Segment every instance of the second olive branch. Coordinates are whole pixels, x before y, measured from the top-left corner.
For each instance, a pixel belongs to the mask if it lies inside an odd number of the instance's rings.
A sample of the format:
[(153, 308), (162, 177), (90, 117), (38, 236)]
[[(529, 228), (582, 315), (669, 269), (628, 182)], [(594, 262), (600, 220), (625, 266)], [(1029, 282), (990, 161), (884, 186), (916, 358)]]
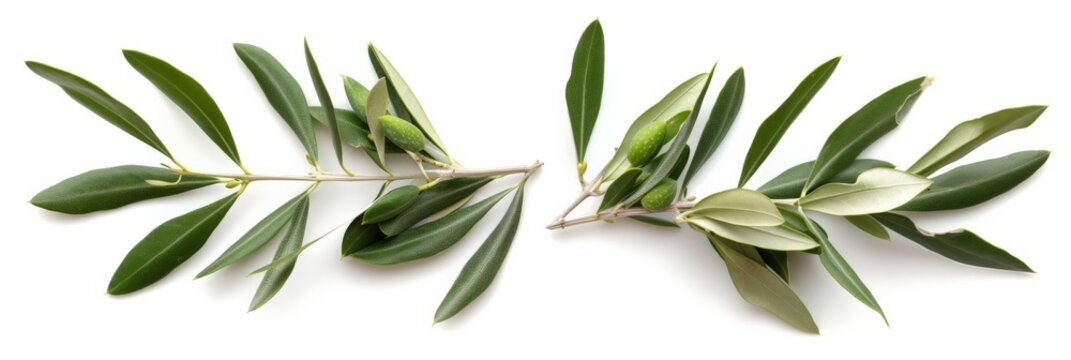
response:
[[(592, 181), (582, 179), (587, 165), (583, 157), (601, 102), (603, 45), (601, 24), (596, 19), (582, 35), (574, 55), (573, 71), (565, 90), (581, 176), (581, 193), (547, 228), (552, 229), (629, 217), (651, 225), (677, 227), (684, 222), (707, 241), (723, 260), (736, 289), (745, 301), (760, 307), (800, 330), (817, 333), (818, 329), (807, 308), (790, 287), (789, 253), (813, 254), (839, 286), (886, 319), (880, 304), (849, 263), (839, 254), (824, 229), (807, 212), (818, 212), (839, 217), (873, 237), (890, 240), (888, 229), (944, 257), (968, 265), (1013, 271), (1032, 272), (1024, 262), (966, 229), (938, 232), (921, 229), (904, 213), (954, 210), (975, 206), (1003, 194), (1031, 177), (1047, 160), (1049, 151), (1028, 150), (960, 166), (934, 176), (937, 171), (1004, 133), (1030, 126), (1044, 111), (1046, 106), (1025, 106), (1001, 110), (959, 124), (912, 165), (901, 171), (889, 162), (859, 157), (870, 145), (899, 126), (933, 78), (916, 77), (881, 94), (848, 117), (830, 134), (815, 160), (791, 167), (754, 190), (745, 186), (837, 68), (839, 56), (816, 67), (759, 126), (742, 167), (737, 187), (700, 197), (687, 196), (688, 185), (717, 148), (736, 119), (744, 95), (744, 73), (742, 67), (729, 76), (709, 108), (702, 105), (714, 71), (687, 80), (634, 120), (612, 158)], [(567, 219), (568, 215), (588, 199), (603, 198), (593, 215)], [(709, 109), (707, 120), (693, 148), (687, 138), (701, 109)], [(658, 217), (668, 213), (673, 218)]]

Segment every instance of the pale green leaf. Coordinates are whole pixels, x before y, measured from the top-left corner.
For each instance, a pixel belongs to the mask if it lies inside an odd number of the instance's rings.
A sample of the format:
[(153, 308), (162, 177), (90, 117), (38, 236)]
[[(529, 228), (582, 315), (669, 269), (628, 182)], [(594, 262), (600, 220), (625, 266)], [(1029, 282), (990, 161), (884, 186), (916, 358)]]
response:
[(744, 226), (774, 226), (781, 225), (784, 221), (775, 204), (764, 195), (756, 191), (743, 189), (731, 189), (710, 195), (697, 202), (692, 209), (684, 214), (698, 214), (708, 218), (727, 223)]
[(1046, 110), (1047, 106), (1026, 106), (1001, 110), (976, 119), (960, 123), (932, 148), (912, 165), (907, 171), (924, 176), (929, 176), (945, 165), (952, 163), (983, 144), (1007, 132), (1028, 127)]
[(800, 251), (814, 248), (819, 245), (808, 236), (800, 232), (784, 226), (758, 226), (754, 227), (735, 225), (706, 218), (701, 215), (694, 215), (687, 218), (689, 223), (715, 234), (720, 237), (740, 243), (766, 249), (786, 251)]
[(764, 265), (735, 250), (718, 237), (708, 234), (708, 239), (726, 264), (728, 272), (737, 290), (743, 299), (752, 305), (763, 308), (792, 326), (803, 331), (817, 334), (819, 330), (807, 308), (784, 280)]
[(932, 181), (902, 171), (885, 168), (875, 168), (861, 173), (854, 184), (838, 183), (832, 183), (821, 186), (800, 199), (800, 204), (807, 209), (840, 216), (870, 214), (888, 211), (896, 208), (906, 203), (930, 186)]
[(389, 102), (386, 79), (380, 78), (375, 84), (369, 92), (367, 99), (367, 121), (371, 136), (374, 143), (377, 154), (378, 162), (385, 165), (385, 159), (386, 139), (379, 118), (387, 113), (387, 109)]
[(387, 58), (380, 50), (370, 43), (368, 47), (368, 52), (374, 68), (379, 76), (387, 79), (389, 90), (399, 100), (393, 105), (404, 108), (404, 112), (399, 111), (399, 117), (407, 118), (417, 125), (425, 134), (430, 141), (445, 154), (447, 153), (442, 141), (433, 127), (424, 110), (410, 87)]

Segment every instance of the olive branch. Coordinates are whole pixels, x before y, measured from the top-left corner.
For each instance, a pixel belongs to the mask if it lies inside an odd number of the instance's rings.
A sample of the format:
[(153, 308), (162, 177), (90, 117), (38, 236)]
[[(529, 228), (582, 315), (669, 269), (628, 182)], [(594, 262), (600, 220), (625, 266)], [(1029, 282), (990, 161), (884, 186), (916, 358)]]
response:
[[(252, 272), (264, 274), (248, 310), (256, 310), (277, 294), (293, 270), (300, 253), (335, 230), (305, 243), (311, 193), (324, 181), (383, 181), (377, 199), (350, 220), (342, 238), (341, 255), (376, 265), (396, 265), (436, 255), (458, 242), (504, 197), (514, 191), (513, 199), (500, 222), (466, 264), (434, 315), (435, 322), (443, 321), (458, 313), (490, 285), (506, 256), (519, 225), (525, 180), (543, 164), (539, 160), (530, 165), (482, 169), (462, 167), (447, 151), (412, 90), (383, 53), (370, 43), (367, 52), (378, 80), (370, 90), (349, 75), (342, 78), (349, 109), (335, 107), (306, 40), (304, 54), (319, 106), (310, 106), (300, 85), (278, 60), (262, 48), (246, 44), (234, 44), (235, 51), (262, 90), (268, 102), (291, 129), (305, 151), (311, 171), (303, 175), (271, 175), (254, 173), (244, 166), (224, 115), (206, 89), (190, 76), (159, 58), (129, 49), (122, 52), (129, 64), (179, 107), (240, 168), (240, 173), (195, 171), (179, 162), (141, 116), (94, 84), (69, 72), (36, 62), (26, 62), (31, 71), (57, 85), (74, 100), (117, 127), (166, 156), (174, 166), (159, 167), (128, 165), (92, 170), (63, 181), (40, 192), (30, 202), (40, 208), (70, 214), (81, 214), (117, 208), (139, 201), (168, 196), (218, 184), (238, 189), (214, 202), (174, 218), (158, 226), (132, 248), (116, 270), (108, 286), (109, 295), (129, 294), (157, 282), (194, 255), (206, 242), (238, 198), (251, 183), (262, 181), (306, 181), (312, 184), (263, 218), (198, 274), (198, 278), (210, 275), (255, 253), (277, 237), (281, 237), (272, 262)], [(324, 172), (319, 158), (314, 123), (326, 126), (331, 134), (331, 145), (341, 173)], [(362, 150), (381, 172), (372, 174), (358, 174), (345, 165), (346, 146)], [(471, 201), (482, 186), (509, 175), (521, 176), (514, 186), (475, 202)], [(392, 173), (386, 154), (404, 154), (415, 162), (419, 173)], [(387, 190), (395, 182), (406, 184)]]
[[(604, 46), (602, 26), (597, 19), (583, 32), (574, 54), (572, 72), (565, 90), (577, 157), (581, 192), (546, 228), (557, 229), (588, 223), (626, 218), (657, 226), (678, 227), (684, 223), (704, 237), (724, 261), (736, 289), (744, 300), (764, 309), (800, 330), (817, 333), (818, 329), (806, 307), (790, 287), (789, 259), (802, 260), (789, 253), (815, 255), (832, 278), (855, 298), (885, 318), (885, 314), (870, 290), (835, 248), (821, 225), (807, 214), (807, 210), (841, 217), (866, 233), (890, 241), (889, 230), (951, 260), (974, 266), (1014, 271), (1033, 272), (1024, 262), (966, 229), (935, 233), (917, 227), (905, 213), (963, 209), (985, 202), (1017, 186), (1039, 169), (1048, 158), (1048, 150), (1024, 151), (956, 167), (933, 177), (939, 171), (1000, 134), (1030, 126), (1044, 111), (1046, 106), (1027, 106), (1001, 110), (958, 125), (906, 170), (897, 170), (893, 164), (881, 160), (858, 158), (871, 144), (897, 127), (933, 78), (916, 77), (881, 94), (843, 121), (829, 136), (815, 160), (794, 166), (753, 190), (745, 186), (797, 118), (837, 68), (839, 57), (817, 66), (758, 128), (741, 170), (738, 187), (705, 196), (698, 200), (687, 195), (688, 185), (714, 153), (736, 119), (744, 98), (745, 80), (743, 67), (732, 72), (709, 107), (704, 104), (715, 68), (686, 80), (633, 122), (610, 161), (589, 181), (584, 176), (587, 166), (584, 156), (602, 101)], [(594, 214), (573, 218), (567, 218), (585, 199), (602, 197)], [(688, 142), (702, 110), (709, 115), (694, 147)]]

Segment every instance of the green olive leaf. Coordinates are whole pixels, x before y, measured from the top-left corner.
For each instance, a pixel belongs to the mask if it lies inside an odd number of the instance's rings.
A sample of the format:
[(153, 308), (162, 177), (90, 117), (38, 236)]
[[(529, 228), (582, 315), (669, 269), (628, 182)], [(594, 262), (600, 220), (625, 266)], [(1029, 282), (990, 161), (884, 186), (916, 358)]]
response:
[[(370, 132), (367, 125), (363, 120), (359, 119), (354, 111), (350, 110), (335, 108), (333, 111), (338, 124), (340, 135), (344, 143), (355, 148), (363, 148), (374, 149), (375, 147), (369, 136)], [(317, 124), (327, 126), (326, 113), (325, 108), (318, 106), (311, 106), (309, 109), (311, 117)]]
[(292, 130), (305, 149), (308, 156), (314, 160), (318, 159), (317, 143), (310, 119), (309, 108), (305, 95), (297, 81), (276, 58), (262, 48), (247, 44), (234, 44), (234, 48), (238, 56), (252, 74), (271, 105)]
[[(40, 192), (30, 200), (31, 204), (44, 209), (70, 214), (83, 214), (96, 211), (115, 209), (135, 202), (178, 194), (206, 186), (221, 183), (220, 179), (212, 177), (187, 175), (181, 176), (167, 169), (156, 167), (133, 165), (125, 165), (93, 170), (64, 180)], [(168, 183), (166, 185), (154, 185), (150, 182)]]
[(799, 211), (805, 223), (820, 245), (822, 250), (819, 255), (820, 261), (831, 277), (854, 297), (864, 304), (880, 314), (888, 326), (888, 321), (884, 313), (876, 299), (852, 268), (833, 246), (829, 241), (826, 232), (817, 226), (817, 224), (803, 213), (803, 209), (801, 207)]
[(284, 254), (276, 254), (275, 258), (269, 263), (249, 273), (247, 276), (251, 276), (260, 273), (287, 266), (296, 260), (300, 254), (307, 250), (310, 247), (348, 223), (348, 222), (339, 225), (335, 227), (318, 237), (312, 240), (307, 242), (296, 249), (292, 249)]
[(932, 251), (952, 260), (962, 263), (975, 266), (1012, 271), (1033, 272), (1031, 268), (1014, 256), (1004, 250), (989, 243), (977, 235), (967, 230), (959, 229), (943, 233), (933, 233), (919, 228), (907, 217), (891, 213), (872, 214), (877, 220), (890, 229)]
[(722, 238), (743, 244), (765, 249), (787, 251), (800, 251), (814, 248), (819, 245), (810, 237), (803, 233), (786, 226), (741, 226), (719, 221), (700, 215), (692, 215), (686, 219), (691, 224), (717, 235)]
[(148, 145), (173, 160), (175, 160), (167, 148), (145, 121), (131, 109), (94, 84), (82, 78), (68, 72), (38, 62), (29, 61), (25, 63), (31, 71), (58, 86), (73, 99), (105, 120), (142, 142)]
[[(716, 62), (704, 80), (704, 84), (692, 106), (691, 112), (687, 120), (681, 125), (677, 135), (671, 141), (668, 148), (665, 152), (665, 159), (678, 159), (683, 153), (687, 145), (688, 140), (698, 115), (702, 106), (702, 102), (708, 90), (712, 76), (717, 65)], [(626, 199), (622, 201), (623, 204), (630, 205), (639, 201), (642, 197), (661, 183), (664, 178), (665, 180), (675, 166), (678, 161), (662, 161), (651, 173), (649, 177), (630, 195)]]
[(369, 92), (367, 99), (367, 122), (377, 155), (377, 163), (386, 165), (385, 159), (386, 139), (381, 125), (379, 121), (380, 117), (387, 114), (387, 109), (389, 102), (387, 83), (385, 78), (380, 78), (375, 84)]
[[(307, 38), (304, 42), (305, 57), (307, 65), (320, 105), (325, 108), (334, 109), (334, 106), (320, 72), (317, 64), (309, 46)], [(325, 119), (331, 134), (333, 147), (338, 163), (342, 169), (346, 169), (343, 159), (342, 145), (343, 141), (339, 129), (338, 122), (335, 116), (335, 111), (325, 112)], [(310, 125), (311, 131), (311, 122), (307, 121)], [(306, 112), (308, 111), (306, 106)]]
[(155, 228), (128, 253), (115, 272), (108, 286), (108, 293), (114, 295), (127, 294), (143, 288), (163, 278), (193, 255), (202, 247), (241, 193), (239, 191), (210, 204), (167, 221)]
[(522, 182), (518, 187), (514, 197), (499, 223), (480, 247), (467, 262), (443, 300), (440, 304), (434, 316), (434, 323), (441, 322), (454, 316), (483, 293), (490, 286), (507, 255), (517, 232), (520, 221), (523, 205), (523, 199), (524, 183)]
[(603, 87), (605, 54), (603, 32), (600, 22), (596, 18), (583, 33), (574, 52), (571, 74), (566, 85), (566, 100), (576, 151), (577, 163), (584, 163), (585, 153), (601, 106)]
[(448, 248), (464, 237), (479, 220), (502, 198), (513, 190), (508, 189), (478, 202), (460, 209), (439, 219), (404, 231), (396, 235), (379, 242), (373, 243), (355, 252), (352, 256), (370, 264), (381, 265), (392, 265), (416, 260), (432, 256)]
[(223, 252), (217, 259), (199, 273), (195, 278), (200, 278), (209, 275), (242, 259), (251, 254), (265, 245), (276, 236), (291, 219), (296, 211), (301, 207), (301, 203), (309, 196), (309, 190), (298, 195), (285, 203), (268, 215), (249, 230), (230, 247)]
[(659, 227), (677, 228), (681, 227), (678, 224), (672, 221), (653, 216), (637, 215), (627, 217), (627, 218), (638, 222)]
[(840, 57), (838, 56), (824, 63), (807, 75), (789, 96), (759, 127), (747, 154), (742, 169), (738, 187), (743, 187), (771, 153), (791, 125), (831, 76), (839, 63)]
[(847, 167), (868, 147), (877, 140), (898, 126), (907, 115), (918, 97), (932, 83), (932, 78), (920, 77), (900, 85), (884, 93), (868, 103), (845, 120), (830, 134), (819, 154), (801, 194), (816, 188), (816, 184), (826, 181)]
[[(809, 161), (789, 168), (756, 190), (773, 199), (794, 199), (799, 197), (815, 162)], [(895, 168), (893, 164), (881, 160), (867, 159), (856, 159), (851, 164), (829, 179), (817, 184), (819, 186), (829, 183), (853, 183), (862, 172), (875, 168)]]
[(807, 308), (783, 279), (764, 265), (744, 255), (727, 245), (725, 241), (714, 235), (708, 234), (708, 238), (714, 248), (724, 261), (730, 276), (737, 290), (743, 299), (752, 305), (763, 308), (792, 326), (803, 331), (817, 334), (819, 330)]
[(445, 154), (448, 154), (442, 142), (412, 90), (406, 82), (382, 52), (370, 43), (368, 47), (369, 57), (378, 76), (382, 78), (386, 78), (391, 96), (397, 99), (394, 103), (396, 108), (404, 108), (404, 112), (399, 109), (398, 115), (415, 123), (425, 134), (430, 141)]
[(745, 90), (745, 80), (743, 67), (736, 70), (727, 80), (720, 92), (715, 102), (696, 146), (696, 150), (690, 165), (682, 183), (682, 188), (686, 189), (688, 184), (713, 154), (727, 135), (741, 108)]
[(1022, 151), (998, 158), (986, 160), (958, 167), (933, 178), (933, 185), (910, 201), (897, 209), (905, 211), (931, 211), (961, 209), (985, 202), (1010, 190), (1033, 175), (1047, 160), (1049, 155), (1049, 151)]
[[(386, 165), (380, 162), (375, 145), (371, 137), (368, 124), (358, 118), (356, 113), (350, 110), (340, 109), (335, 108), (335, 116), (338, 122), (340, 135), (346, 144), (353, 147), (359, 148), (365, 152), (369, 158), (382, 170), (387, 171)], [(314, 106), (309, 109), (313, 120), (322, 125), (326, 126), (326, 116), (325, 111), (322, 107)], [(404, 151), (387, 142), (385, 153), (403, 153)]]
[(217, 104), (200, 83), (188, 75), (163, 60), (144, 53), (132, 50), (124, 50), (123, 54), (129, 64), (155, 86), (190, 117), (215, 144), (236, 164), (242, 167), (242, 162), (235, 142), (233, 138), (227, 122)]
[(639, 186), (639, 178), (643, 171), (642, 169), (634, 168), (627, 171), (621, 175), (610, 184), (603, 196), (602, 202), (598, 208), (599, 212), (609, 209), (619, 204)]
[(366, 224), (371, 224), (389, 220), (404, 211), (416, 201), (421, 191), (419, 186), (410, 184), (396, 188), (377, 198), (364, 212), (362, 216), (362, 222)]
[[(287, 229), (277, 248), (274, 259), (279, 260), (303, 248), (302, 244), (304, 239), (309, 209), (309, 197), (304, 197), (299, 203), (287, 225)], [(266, 303), (278, 293), (290, 276), (296, 263), (296, 257), (266, 271), (258, 287), (249, 307), (248, 311), (254, 311)]]
[(366, 109), (367, 99), (370, 91), (362, 84), (349, 76), (343, 75), (343, 84), (347, 99), (357, 117), (363, 122), (367, 121)]
[(363, 220), (363, 212), (353, 220), (347, 228), (344, 234), (342, 243), (341, 252), (342, 257), (351, 256), (355, 253), (371, 244), (381, 241), (387, 237), (376, 224), (365, 224)]
[(667, 178), (677, 180), (683, 172), (688, 162), (691, 153), (689, 145), (685, 145), (683, 151), (680, 152), (674, 165), (671, 169), (669, 173), (667, 174)]
[(490, 177), (465, 177), (441, 181), (433, 186), (424, 190), (407, 210), (392, 219), (379, 223), (380, 230), (388, 236), (394, 236), (408, 229), (415, 224), (426, 218), (462, 201), (471, 196), (480, 188), (494, 179)]
[(941, 140), (932, 148), (912, 165), (907, 171), (924, 176), (928, 176), (934, 173), (942, 167), (956, 161), (983, 144), (1007, 132), (1028, 127), (1046, 110), (1047, 106), (1024, 106), (1026, 107), (1011, 108), (998, 111), (973, 120), (966, 121), (957, 125)]
[(782, 251), (763, 249), (755, 248), (759, 255), (763, 263), (765, 263), (767, 267), (780, 277), (787, 283), (790, 283), (790, 270), (788, 261), (788, 252)]
[(777, 226), (782, 224), (784, 220), (775, 204), (764, 195), (756, 191), (743, 189), (729, 189), (706, 197), (697, 202), (692, 209), (684, 213), (685, 216), (695, 214), (718, 221), (743, 226)]
[(890, 236), (887, 230), (871, 215), (856, 215), (852, 216), (845, 216), (844, 218), (855, 227), (873, 236), (883, 240), (890, 240)]
[(624, 165), (632, 140), (637, 132), (648, 124), (655, 121), (661, 120), (685, 110), (690, 110), (694, 108), (699, 96), (703, 84), (708, 82), (708, 73), (703, 73), (686, 80), (671, 91), (661, 100), (638, 117), (630, 126), (612, 158), (600, 172), (601, 181), (616, 177), (617, 169)]
[(428, 222), (436, 220), (450, 214), (467, 205), (476, 194), (471, 192), (470, 194), (453, 203), (448, 205), (437, 211), (436, 211), (419, 222)]
[(801, 206), (807, 209), (840, 216), (860, 215), (884, 212), (894, 209), (906, 203), (929, 187), (932, 181), (898, 170), (878, 167), (868, 170), (860, 174), (856, 182), (851, 184), (841, 183), (831, 183), (823, 185), (801, 198), (799, 202)]

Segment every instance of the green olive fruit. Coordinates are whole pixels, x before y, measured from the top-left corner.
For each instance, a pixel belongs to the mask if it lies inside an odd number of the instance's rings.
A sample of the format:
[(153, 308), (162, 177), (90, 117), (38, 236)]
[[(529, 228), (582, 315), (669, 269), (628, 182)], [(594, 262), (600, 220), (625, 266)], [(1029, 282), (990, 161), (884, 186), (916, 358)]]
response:
[(391, 219), (405, 210), (414, 203), (421, 191), (419, 187), (414, 185), (406, 185), (392, 190), (374, 201), (365, 211), (362, 218), (362, 224), (371, 224)]
[(635, 135), (632, 140), (629, 147), (627, 157), (633, 167), (641, 167), (647, 163), (657, 155), (663, 144), (666, 131), (666, 123), (663, 121), (656, 121), (642, 127)]
[(677, 181), (668, 178), (661, 180), (658, 184), (642, 197), (641, 202), (642, 207), (649, 211), (658, 211), (666, 208), (672, 203), (676, 195), (677, 185)]
[(691, 113), (691, 110), (685, 110), (679, 113), (678, 113), (666, 121), (666, 133), (664, 137), (663, 143), (667, 143), (675, 137), (684, 121), (688, 119)]
[(385, 137), (400, 148), (407, 151), (414, 152), (418, 152), (423, 150), (425, 146), (425, 138), (421, 130), (411, 123), (400, 118), (390, 115), (382, 115), (379, 119)]

